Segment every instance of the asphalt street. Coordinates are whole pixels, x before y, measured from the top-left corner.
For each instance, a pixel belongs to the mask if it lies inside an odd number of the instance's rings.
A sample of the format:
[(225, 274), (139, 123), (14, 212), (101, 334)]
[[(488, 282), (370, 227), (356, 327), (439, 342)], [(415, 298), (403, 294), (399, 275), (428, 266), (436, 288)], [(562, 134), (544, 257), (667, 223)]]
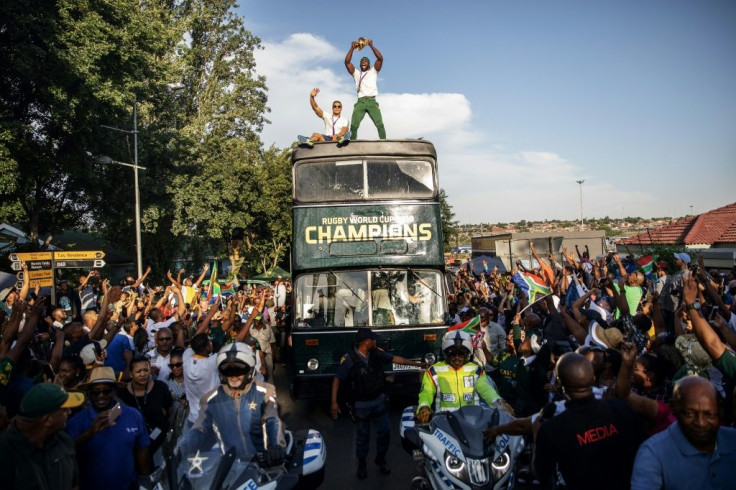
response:
[(406, 405), (416, 404), (416, 399), (407, 398), (401, 399), (393, 399), (389, 409), (391, 421), (391, 443), (387, 459), (392, 469), (391, 475), (382, 475), (373, 461), (375, 454), (375, 432), (371, 432), (371, 451), (368, 460), (368, 479), (359, 481), (356, 476), (357, 460), (355, 453), (355, 427), (348, 415), (344, 414), (334, 421), (329, 415), (329, 401), (319, 402), (304, 400), (292, 400), (289, 394), (286, 368), (279, 365), (275, 370), (275, 381), (281, 416), (288, 429), (295, 430), (312, 428), (320, 431), (326, 443), (327, 454), (325, 479), (321, 489), (408, 489), (414, 474), (413, 462), (410, 455), (402, 449), (398, 431), (401, 413)]

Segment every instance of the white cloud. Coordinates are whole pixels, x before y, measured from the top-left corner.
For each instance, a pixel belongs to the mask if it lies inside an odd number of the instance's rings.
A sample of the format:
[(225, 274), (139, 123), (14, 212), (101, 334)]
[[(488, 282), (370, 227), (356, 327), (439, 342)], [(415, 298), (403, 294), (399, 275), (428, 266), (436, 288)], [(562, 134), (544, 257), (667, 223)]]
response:
[[(648, 215), (646, 210), (657, 200), (645, 193), (621, 191), (601, 182), (590, 170), (567, 160), (553, 151), (505, 149), (480, 129), (473, 126), (471, 101), (462, 93), (382, 93), (379, 77), (379, 100), (388, 138), (424, 138), (432, 141), (437, 148), (441, 186), (445, 189), (459, 221), (465, 223), (516, 221), (522, 219), (576, 219), (579, 215), (579, 188), (575, 180), (586, 179), (583, 189), (585, 215), (600, 217), (625, 206), (628, 214)], [(262, 139), (266, 145), (289, 146), (299, 133), (307, 135), (322, 129), (322, 124), (309, 107), (309, 93), (313, 87), (321, 88), (317, 100), (323, 109), (328, 109), (333, 100), (342, 100), (348, 114), (355, 100), (354, 85), (342, 62), (344, 53), (320, 37), (309, 33), (296, 33), (281, 42), (263, 42), (264, 49), (256, 52), (258, 72), (266, 76), (269, 90), (270, 124), (263, 130)], [(360, 139), (377, 138), (377, 131), (367, 116), (361, 123)]]

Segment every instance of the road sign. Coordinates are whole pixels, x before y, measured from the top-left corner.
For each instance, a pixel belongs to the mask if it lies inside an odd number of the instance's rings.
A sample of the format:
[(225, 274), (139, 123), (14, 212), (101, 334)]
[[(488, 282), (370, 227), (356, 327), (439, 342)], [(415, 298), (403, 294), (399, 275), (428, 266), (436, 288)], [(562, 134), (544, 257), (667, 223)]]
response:
[[(49, 268), (44, 270), (37, 270), (28, 272), (31, 281), (41, 279), (52, 279), (52, 272)], [(16, 274), (17, 278), (22, 281), (24, 277), (24, 272), (22, 271)]]
[[(36, 270), (51, 269), (51, 260), (44, 260), (42, 261), (27, 261), (26, 264), (29, 270)], [(12, 270), (17, 271), (22, 271), (21, 262), (11, 262), (11, 266)]]
[(52, 259), (52, 252), (28, 252), (24, 253), (12, 253), (8, 256), (12, 262), (27, 261), (43, 261)]
[(103, 259), (105, 255), (104, 251), (98, 250), (93, 251), (63, 251), (55, 252), (55, 260), (59, 261), (66, 260), (86, 260)]
[(105, 261), (100, 259), (94, 260), (56, 260), (55, 265), (56, 268), (101, 268), (105, 266)]
[[(48, 278), (50, 279), (45, 279), (31, 280), (31, 288), (33, 288), (34, 287), (36, 282), (38, 282), (40, 287), (53, 287), (54, 283), (52, 278)], [(21, 281), (16, 284), (16, 288), (21, 289), (23, 286), (23, 282)]]

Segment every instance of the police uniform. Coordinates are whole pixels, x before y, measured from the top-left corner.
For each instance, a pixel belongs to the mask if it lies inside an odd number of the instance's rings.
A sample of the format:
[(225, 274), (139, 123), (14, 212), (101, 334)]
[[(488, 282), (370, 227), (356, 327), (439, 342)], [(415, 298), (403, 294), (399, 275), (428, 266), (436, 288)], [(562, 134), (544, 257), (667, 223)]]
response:
[(381, 364), (393, 362), (394, 356), (379, 349), (373, 349), (366, 358), (355, 349), (343, 356), (335, 376), (340, 379), (341, 386), (346, 387), (347, 397), (352, 406), (352, 413), (357, 425), (356, 454), (359, 459), (366, 459), (369, 449), (369, 438), (371, 421), (375, 424), (377, 436), (377, 453), (379, 457), (385, 454), (388, 450), (390, 438), (390, 423), (384, 390), (385, 386), (385, 379)]

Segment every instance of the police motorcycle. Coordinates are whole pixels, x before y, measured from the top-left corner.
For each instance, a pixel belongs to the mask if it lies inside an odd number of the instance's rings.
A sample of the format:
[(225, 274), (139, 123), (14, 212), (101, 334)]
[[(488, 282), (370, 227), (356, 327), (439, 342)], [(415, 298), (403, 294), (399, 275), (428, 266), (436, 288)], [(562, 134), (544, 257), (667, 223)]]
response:
[[(225, 431), (239, 430), (244, 438), (250, 436), (240, 430), (240, 419), (234, 411), (230, 422), (238, 425), (234, 427), (218, 426), (217, 421), (213, 421), (212, 438), (182, 438), (173, 453), (167, 458), (163, 467), (158, 469), (141, 488), (161, 490), (185, 490), (212, 489), (235, 490), (306, 490), (318, 488), (323, 481), (326, 457), (326, 447), (321, 433), (313, 429), (294, 431), (284, 430), (285, 447), (274, 446), (244, 458), (237, 458), (237, 449), (233, 446), (227, 447), (228, 436), (222, 436)], [(241, 342), (223, 347), (218, 354), (216, 361), (223, 382), (228, 383), (224, 376), (237, 376), (245, 372), (247, 380), (240, 386), (246, 386), (255, 366), (255, 356), (250, 347)]]
[[(411, 482), (411, 490), (448, 490), (455, 489), (472, 490), (489, 489), (498, 490), (514, 488), (516, 465), (516, 460), (524, 448), (523, 436), (498, 435), (492, 443), (484, 443), (484, 431), (488, 428), (507, 423), (514, 417), (501, 405), (490, 408), (484, 404), (463, 406), (454, 411), (436, 413), (427, 424), (420, 424), (415, 419), (415, 406), (406, 407), (401, 416), (400, 433), (403, 448), (411, 453), (417, 466), (417, 475)], [(446, 346), (443, 341), (443, 353)], [(472, 353), (472, 343), (469, 347)]]

